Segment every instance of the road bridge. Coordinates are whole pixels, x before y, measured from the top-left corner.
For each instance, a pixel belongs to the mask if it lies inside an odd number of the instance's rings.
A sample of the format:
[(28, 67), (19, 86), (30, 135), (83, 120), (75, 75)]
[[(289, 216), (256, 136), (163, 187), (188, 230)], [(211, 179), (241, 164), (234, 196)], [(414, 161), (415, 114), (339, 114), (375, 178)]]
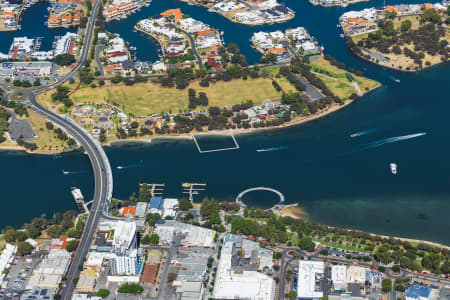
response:
[(278, 195), (280, 199), (279, 205), (280, 204), (284, 203), (285, 199), (284, 195), (279, 191), (275, 189), (267, 187), (253, 187), (255, 188), (250, 188), (243, 191), (236, 197), (236, 202), (242, 207), (246, 207), (246, 204), (242, 202), (242, 197), (246, 194), (253, 191), (267, 191), (272, 192)]

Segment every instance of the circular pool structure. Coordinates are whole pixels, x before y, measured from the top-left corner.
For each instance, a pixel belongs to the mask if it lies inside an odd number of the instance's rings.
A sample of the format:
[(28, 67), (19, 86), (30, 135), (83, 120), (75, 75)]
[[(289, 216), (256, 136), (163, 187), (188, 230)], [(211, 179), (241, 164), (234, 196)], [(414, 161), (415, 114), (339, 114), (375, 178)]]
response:
[(257, 191), (268, 191), (277, 194), (280, 199), (279, 204), (282, 204), (285, 200), (285, 198), (283, 194), (279, 191), (275, 189), (267, 187), (253, 187), (255, 188), (250, 188), (243, 191), (236, 197), (236, 202), (242, 207), (246, 207), (246, 204), (242, 202), (242, 197), (246, 194), (250, 192)]

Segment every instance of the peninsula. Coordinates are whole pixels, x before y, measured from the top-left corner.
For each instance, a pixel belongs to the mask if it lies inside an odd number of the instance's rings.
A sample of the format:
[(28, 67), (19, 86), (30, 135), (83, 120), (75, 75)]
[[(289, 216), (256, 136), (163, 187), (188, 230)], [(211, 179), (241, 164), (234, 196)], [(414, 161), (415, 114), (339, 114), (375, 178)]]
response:
[(340, 23), (345, 34), (347, 47), (354, 53), (360, 57), (376, 64), (401, 71), (414, 72), (449, 60), (450, 22), (450, 7), (448, 3), (437, 3), (435, 4), (416, 4), (390, 6), (346, 12), (340, 19)]
[(372, 0), (309, 0), (310, 3), (314, 5), (319, 5), (325, 7), (334, 7), (336, 6), (345, 7), (349, 5), (358, 3), (363, 2), (367, 2)]
[(217, 1), (185, 0), (180, 0), (190, 4), (202, 6), (206, 8), (211, 12), (217, 13), (234, 22), (249, 25), (260, 25), (287, 22), (295, 17), (295, 12), (282, 3), (278, 3), (277, 0), (262, 0), (254, 1), (250, 0), (234, 1), (229, 0)]

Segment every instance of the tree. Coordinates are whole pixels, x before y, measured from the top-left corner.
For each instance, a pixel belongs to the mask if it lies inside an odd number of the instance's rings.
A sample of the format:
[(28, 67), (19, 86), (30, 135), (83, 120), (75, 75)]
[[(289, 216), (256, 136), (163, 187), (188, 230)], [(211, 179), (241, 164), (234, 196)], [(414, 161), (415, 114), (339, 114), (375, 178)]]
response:
[(395, 289), (396, 291), (400, 292), (404, 292), (405, 290), (405, 286), (402, 284), (396, 284)]
[(287, 295), (287, 296), (289, 299), (290, 300), (295, 300), (297, 297), (297, 292), (292, 290), (293, 291), (290, 291)]
[(151, 199), (151, 193), (149, 187), (147, 183), (142, 183), (140, 187), (139, 194), (138, 202), (149, 202)]
[(218, 200), (217, 202), (214, 198), (208, 199), (210, 198), (205, 197), (202, 202), (201, 204), (200, 211), (200, 215), (205, 218), (209, 218), (217, 213), (218, 213), (220, 206)]
[(96, 294), (97, 297), (105, 298), (109, 296), (110, 292), (109, 290), (105, 289), (100, 289)]
[(186, 211), (192, 208), (193, 206), (192, 204), (188, 199), (184, 198), (180, 198), (179, 201), (178, 206), (179, 204), (179, 209), (183, 211)]
[(156, 222), (160, 219), (161, 219), (161, 215), (157, 213), (150, 213), (146, 215), (146, 219), (147, 223), (151, 226), (155, 226)]
[(141, 241), (142, 244), (146, 245), (150, 244), (150, 236), (147, 234)]
[(310, 252), (314, 251), (315, 247), (315, 245), (312, 241), (311, 237), (305, 236), (304, 236), (299, 239), (298, 245), (300, 248), (301, 249)]
[(392, 267), (392, 271), (396, 273), (399, 273), (400, 271), (400, 266), (399, 265), (395, 265)]
[(382, 291), (385, 293), (387, 293), (391, 291), (392, 289), (392, 280), (389, 278), (384, 278), (382, 281)]
[(72, 252), (76, 250), (78, 243), (78, 241), (76, 240), (72, 240), (68, 242), (66, 248), (67, 251)]
[(410, 30), (412, 24), (410, 20), (406, 20), (401, 23), (400, 29), (402, 32), (406, 32)]
[(27, 242), (20, 242), (18, 243), (17, 244), (17, 253), (18, 255), (23, 257), (23, 256), (31, 254), (31, 252), (33, 248), (31, 244)]
[(57, 64), (61, 66), (68, 66), (74, 63), (75, 61), (75, 56), (71, 54), (62, 54), (55, 56), (54, 61)]
[(152, 245), (156, 245), (159, 244), (159, 238), (158, 234), (154, 233), (152, 235), (151, 233), (149, 240)]
[(169, 272), (167, 278), (168, 282), (172, 283), (170, 282), (172, 282), (177, 278), (177, 274), (175, 273), (170, 272), (170, 274)]

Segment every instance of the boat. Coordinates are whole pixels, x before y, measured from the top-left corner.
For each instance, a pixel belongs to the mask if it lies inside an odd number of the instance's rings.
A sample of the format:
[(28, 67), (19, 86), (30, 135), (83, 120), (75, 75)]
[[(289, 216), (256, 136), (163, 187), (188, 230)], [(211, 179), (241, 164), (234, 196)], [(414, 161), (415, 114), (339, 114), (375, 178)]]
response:
[(351, 136), (349, 137), (353, 137), (352, 138), (357, 136), (355, 135), (357, 134), (353, 133), (349, 135)]
[(80, 189), (76, 187), (72, 187), (71, 190), (72, 195), (75, 201), (78, 203), (82, 201), (84, 201), (84, 196), (82, 194)]
[(63, 170), (63, 174), (66, 175), (70, 174), (69, 173), (69, 171), (67, 171)]
[(182, 187), (184, 188), (188, 188), (192, 185), (189, 183), (182, 183)]
[(397, 173), (397, 164), (395, 163), (390, 163), (390, 168), (393, 175), (396, 175)]
[(398, 83), (400, 83), (400, 79), (395, 79), (394, 81)]
[(116, 168), (120, 170), (121, 169), (123, 169), (123, 166), (117, 166)]

